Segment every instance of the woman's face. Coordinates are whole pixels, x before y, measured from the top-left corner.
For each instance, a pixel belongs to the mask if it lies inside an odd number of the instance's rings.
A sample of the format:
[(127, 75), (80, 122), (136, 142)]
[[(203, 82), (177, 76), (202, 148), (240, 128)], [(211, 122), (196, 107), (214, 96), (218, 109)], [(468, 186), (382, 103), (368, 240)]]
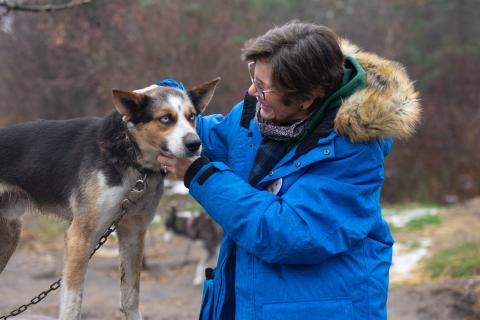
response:
[[(271, 64), (266, 60), (256, 60), (254, 67), (254, 71), (253, 80), (255, 81), (255, 85), (252, 83), (248, 90), (249, 95), (256, 96), (260, 103), (260, 114), (263, 119), (276, 123), (284, 123), (302, 119), (309, 114), (309, 109), (314, 99), (310, 99), (305, 101), (295, 101), (290, 105), (285, 105), (282, 101), (282, 92), (273, 87), (271, 80), (271, 75), (272, 71)], [(258, 91), (264, 91), (263, 95)]]

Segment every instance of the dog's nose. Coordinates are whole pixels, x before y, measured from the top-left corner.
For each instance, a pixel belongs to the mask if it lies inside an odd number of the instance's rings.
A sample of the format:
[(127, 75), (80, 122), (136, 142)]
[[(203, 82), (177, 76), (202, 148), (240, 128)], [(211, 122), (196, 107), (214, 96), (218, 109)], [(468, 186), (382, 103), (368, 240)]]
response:
[(187, 149), (192, 152), (194, 152), (198, 150), (201, 144), (199, 139), (195, 141), (190, 141), (187, 143), (186, 144)]
[(201, 144), (200, 140), (197, 135), (192, 134), (184, 137), (184, 144), (187, 149), (191, 152), (195, 152), (199, 150)]

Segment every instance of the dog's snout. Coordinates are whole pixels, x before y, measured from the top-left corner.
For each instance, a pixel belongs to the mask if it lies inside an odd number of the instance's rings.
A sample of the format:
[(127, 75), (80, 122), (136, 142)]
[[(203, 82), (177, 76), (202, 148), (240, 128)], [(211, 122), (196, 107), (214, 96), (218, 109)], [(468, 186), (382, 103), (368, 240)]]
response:
[(195, 152), (199, 149), (200, 145), (200, 141), (198, 140), (194, 140), (190, 141), (185, 144), (188, 150), (192, 152)]
[(201, 145), (201, 144), (200, 140), (198, 136), (194, 134), (189, 134), (184, 137), (184, 144), (187, 149), (191, 152), (195, 152), (198, 151)]

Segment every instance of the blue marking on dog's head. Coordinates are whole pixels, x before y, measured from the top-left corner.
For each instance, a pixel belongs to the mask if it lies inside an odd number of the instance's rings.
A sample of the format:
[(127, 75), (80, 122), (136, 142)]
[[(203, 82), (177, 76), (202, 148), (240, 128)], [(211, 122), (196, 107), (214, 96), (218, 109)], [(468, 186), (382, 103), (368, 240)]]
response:
[(173, 79), (164, 79), (156, 82), (156, 85), (160, 86), (173, 87), (181, 90), (185, 92), (186, 92), (186, 90), (183, 84)]

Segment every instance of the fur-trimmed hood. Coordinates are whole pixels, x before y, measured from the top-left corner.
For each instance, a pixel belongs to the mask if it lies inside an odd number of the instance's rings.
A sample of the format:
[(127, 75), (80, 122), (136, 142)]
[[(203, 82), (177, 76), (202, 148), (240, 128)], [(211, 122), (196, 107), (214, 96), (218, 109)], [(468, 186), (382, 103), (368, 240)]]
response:
[(344, 54), (354, 57), (366, 72), (367, 87), (356, 92), (343, 101), (335, 118), (335, 129), (338, 133), (349, 137), (352, 142), (360, 142), (389, 137), (404, 139), (408, 138), (414, 131), (420, 119), (421, 112), (418, 95), (403, 66), (398, 63), (384, 59), (374, 54), (363, 52), (356, 46), (344, 39), (340, 39), (340, 46)]

